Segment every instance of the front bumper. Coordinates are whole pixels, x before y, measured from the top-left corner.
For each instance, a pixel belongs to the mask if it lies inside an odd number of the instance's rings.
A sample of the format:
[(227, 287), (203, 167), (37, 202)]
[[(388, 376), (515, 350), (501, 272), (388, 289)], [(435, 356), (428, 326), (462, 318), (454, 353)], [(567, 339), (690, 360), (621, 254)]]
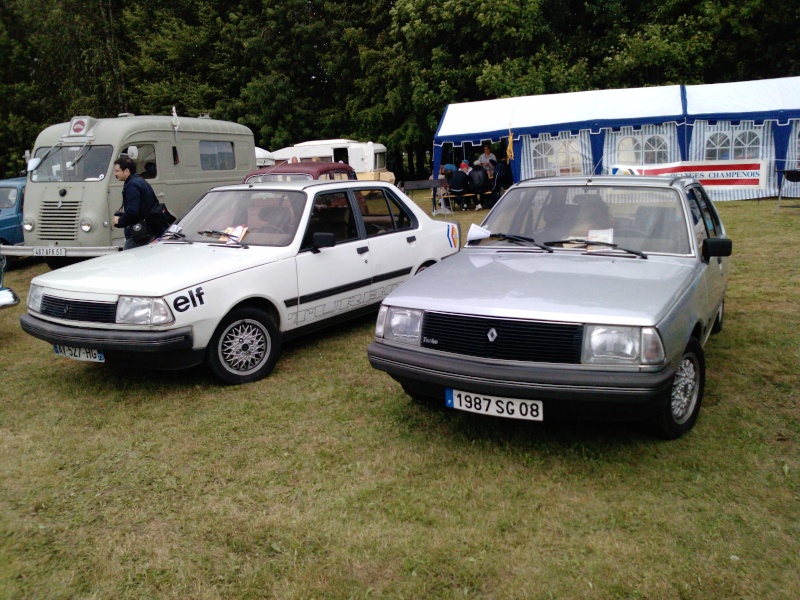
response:
[(166, 331), (126, 331), (107, 329), (94, 329), (68, 326), (52, 323), (28, 314), (23, 314), (20, 318), (21, 327), (26, 333), (52, 344), (103, 350), (108, 362), (122, 362), (135, 366), (163, 369), (174, 369), (191, 367), (202, 363), (205, 349), (193, 350), (193, 337), (192, 328), (188, 326)]
[(0, 254), (8, 256), (16, 256), (20, 257), (33, 256), (48, 258), (60, 257), (77, 258), (88, 258), (101, 256), (116, 253), (122, 250), (122, 246), (102, 246), (98, 247), (68, 246), (35, 246), (13, 245), (0, 245)]
[(438, 399), (444, 403), (446, 387), (473, 393), (511, 398), (542, 401), (546, 417), (561, 417), (618, 420), (639, 420), (654, 415), (670, 399), (674, 369), (669, 366), (655, 372), (591, 370), (568, 365), (558, 367), (518, 363), (491, 361), (474, 357), (422, 352), (414, 348), (406, 348), (374, 342), (368, 347), (368, 356), (372, 366), (387, 373), (411, 393)]

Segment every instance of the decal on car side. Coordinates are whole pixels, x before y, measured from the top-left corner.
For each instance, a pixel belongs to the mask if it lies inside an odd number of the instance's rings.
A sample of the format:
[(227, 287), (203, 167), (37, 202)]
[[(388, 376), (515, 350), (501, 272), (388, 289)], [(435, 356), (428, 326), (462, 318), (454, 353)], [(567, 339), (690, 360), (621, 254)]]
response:
[(183, 295), (179, 295), (172, 300), (172, 306), (177, 312), (181, 313), (204, 304), (204, 292), (201, 286), (189, 290)]

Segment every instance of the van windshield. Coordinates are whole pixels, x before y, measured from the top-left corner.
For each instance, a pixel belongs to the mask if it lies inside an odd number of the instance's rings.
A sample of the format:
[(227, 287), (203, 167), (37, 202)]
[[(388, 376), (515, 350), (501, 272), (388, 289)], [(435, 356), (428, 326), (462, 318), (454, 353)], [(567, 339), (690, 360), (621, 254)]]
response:
[(42, 182), (62, 182), (101, 181), (108, 175), (110, 167), (113, 150), (112, 146), (106, 145), (91, 146), (87, 145), (72, 145), (68, 146), (46, 147), (37, 149), (34, 156), (43, 160), (31, 173), (31, 181), (35, 183)]

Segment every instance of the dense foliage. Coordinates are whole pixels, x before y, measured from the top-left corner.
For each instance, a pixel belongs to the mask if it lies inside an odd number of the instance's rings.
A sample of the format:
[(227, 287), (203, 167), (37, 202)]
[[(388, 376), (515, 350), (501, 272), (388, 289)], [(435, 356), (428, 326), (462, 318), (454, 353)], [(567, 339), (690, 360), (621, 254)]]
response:
[(387, 143), (399, 175), (422, 176), (438, 120), (448, 103), (516, 95), (682, 83), (707, 83), (797, 75), (800, 71), (800, 4), (795, 0), (635, 0), (494, 0), (489, 4), (467, 0), (176, 0), (166, 3), (153, 0), (1, 0), (0, 21), (0, 175), (13, 176), (23, 168), (23, 151), (31, 148), (39, 129), (78, 114), (106, 117), (122, 112), (167, 114), (173, 105), (185, 116), (204, 112), (251, 127), (258, 146), (273, 149), (314, 138), (350, 137)]

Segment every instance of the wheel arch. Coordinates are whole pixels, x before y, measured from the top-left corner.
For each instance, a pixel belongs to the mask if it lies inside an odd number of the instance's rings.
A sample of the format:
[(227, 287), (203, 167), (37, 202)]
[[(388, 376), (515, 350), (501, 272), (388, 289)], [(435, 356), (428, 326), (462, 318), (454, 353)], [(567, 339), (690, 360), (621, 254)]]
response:
[(281, 329), (281, 314), (275, 303), (267, 298), (259, 297), (249, 297), (238, 302), (230, 307), (228, 311), (225, 313), (226, 315), (237, 309), (246, 307), (259, 309), (267, 313), (274, 321), (279, 330)]

